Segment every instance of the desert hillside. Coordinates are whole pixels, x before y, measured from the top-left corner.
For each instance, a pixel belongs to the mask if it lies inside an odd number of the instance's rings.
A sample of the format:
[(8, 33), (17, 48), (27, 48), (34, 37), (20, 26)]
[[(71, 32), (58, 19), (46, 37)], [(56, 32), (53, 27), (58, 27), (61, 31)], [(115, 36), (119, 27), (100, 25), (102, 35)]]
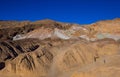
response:
[(51, 20), (47, 19), (34, 22), (26, 21), (0, 21), (0, 77), (120, 77), (120, 24), (120, 20), (118, 17), (117, 19), (100, 21), (92, 24), (84, 25), (69, 23), (64, 23)]

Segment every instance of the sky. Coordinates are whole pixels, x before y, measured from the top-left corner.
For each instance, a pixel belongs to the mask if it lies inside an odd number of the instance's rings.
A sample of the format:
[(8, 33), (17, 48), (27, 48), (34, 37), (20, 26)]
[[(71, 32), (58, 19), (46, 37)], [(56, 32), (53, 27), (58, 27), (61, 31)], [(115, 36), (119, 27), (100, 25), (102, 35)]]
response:
[(22, 21), (26, 20), (33, 21), (45, 19), (50, 19), (62, 22), (76, 23), (81, 24), (88, 24), (93, 23), (100, 20), (105, 20), (109, 19), (120, 18), (120, 0), (0, 0), (0, 20), (15, 20)]

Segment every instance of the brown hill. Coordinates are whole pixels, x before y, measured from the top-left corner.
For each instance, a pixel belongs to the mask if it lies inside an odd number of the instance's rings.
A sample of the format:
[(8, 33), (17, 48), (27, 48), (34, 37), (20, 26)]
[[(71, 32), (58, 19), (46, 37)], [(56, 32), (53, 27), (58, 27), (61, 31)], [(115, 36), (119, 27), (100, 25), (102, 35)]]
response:
[(112, 20), (106, 21), (101, 21), (94, 24), (87, 25), (85, 26), (81, 26), (77, 24), (71, 24), (58, 22), (51, 20), (46, 19), (48, 20), (43, 20), (34, 22), (30, 22), (26, 24), (21, 25), (15, 24), (15, 26), (14, 27), (13, 23), (23, 23), (21, 22), (16, 22), (0, 21), (1, 26), (2, 25), (6, 25), (8, 27), (1, 27), (0, 30), (0, 77), (111, 77), (116, 76), (114, 77), (119, 77), (120, 73), (120, 60), (119, 62), (120, 55), (120, 51), (119, 32), (119, 19)]

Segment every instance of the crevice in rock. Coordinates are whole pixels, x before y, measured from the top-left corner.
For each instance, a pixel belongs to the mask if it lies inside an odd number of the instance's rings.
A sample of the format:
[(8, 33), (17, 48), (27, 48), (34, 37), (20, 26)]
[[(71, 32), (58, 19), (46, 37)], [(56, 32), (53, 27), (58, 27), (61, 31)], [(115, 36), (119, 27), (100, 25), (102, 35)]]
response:
[(10, 50), (10, 53), (12, 53), (14, 57), (18, 56), (18, 55), (14, 49), (15, 48), (13, 48), (5, 42), (1, 42), (1, 46), (2, 45), (6, 47)]
[(40, 45), (34, 45), (36, 46), (32, 46), (28, 49), (30, 49), (30, 51), (32, 51), (36, 50), (39, 46)]
[(12, 58), (12, 57), (13, 56), (9, 55), (3, 60), (5, 61)]
[(18, 45), (14, 46), (17, 47), (15, 48), (22, 52), (24, 52), (22, 48)]
[(0, 62), (0, 70), (4, 69), (5, 67), (5, 63), (4, 62)]

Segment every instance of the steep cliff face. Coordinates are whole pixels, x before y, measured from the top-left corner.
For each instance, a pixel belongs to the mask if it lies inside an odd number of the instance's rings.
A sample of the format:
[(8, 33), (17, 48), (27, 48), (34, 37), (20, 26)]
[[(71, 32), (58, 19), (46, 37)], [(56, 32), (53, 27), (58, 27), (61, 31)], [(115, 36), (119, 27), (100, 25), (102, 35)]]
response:
[[(95, 22), (96, 26), (90, 25), (84, 26), (80, 26), (77, 24), (72, 24), (57, 22), (50, 20), (45, 20), (34, 22), (30, 22), (21, 26), (18, 25), (18, 22), (16, 22), (16, 26), (11, 28), (10, 25), (12, 25), (11, 22), (7, 23), (6, 21), (7, 25), (3, 21), (1, 25), (5, 25), (8, 27), (1, 27), (0, 30), (0, 36), (1, 34), (0, 41), (0, 76), (3, 77), (111, 77), (116, 76), (114, 77), (119, 77), (120, 73), (120, 64), (119, 60), (120, 56), (120, 44), (118, 36), (116, 41), (116, 36), (112, 36), (104, 34), (104, 33), (108, 33), (112, 35), (116, 33), (119, 37), (119, 32), (115, 32), (113, 31), (120, 29), (115, 27), (114, 25), (114, 30), (108, 29), (108, 28), (111, 28), (112, 24), (110, 23), (116, 23), (118, 26), (118, 19), (117, 19), (112, 21), (104, 21), (96, 23)], [(107, 29), (102, 29), (101, 26), (107, 28)], [(105, 26), (103, 24), (109, 25), (110, 26)], [(97, 24), (101, 24), (100, 26)]]

